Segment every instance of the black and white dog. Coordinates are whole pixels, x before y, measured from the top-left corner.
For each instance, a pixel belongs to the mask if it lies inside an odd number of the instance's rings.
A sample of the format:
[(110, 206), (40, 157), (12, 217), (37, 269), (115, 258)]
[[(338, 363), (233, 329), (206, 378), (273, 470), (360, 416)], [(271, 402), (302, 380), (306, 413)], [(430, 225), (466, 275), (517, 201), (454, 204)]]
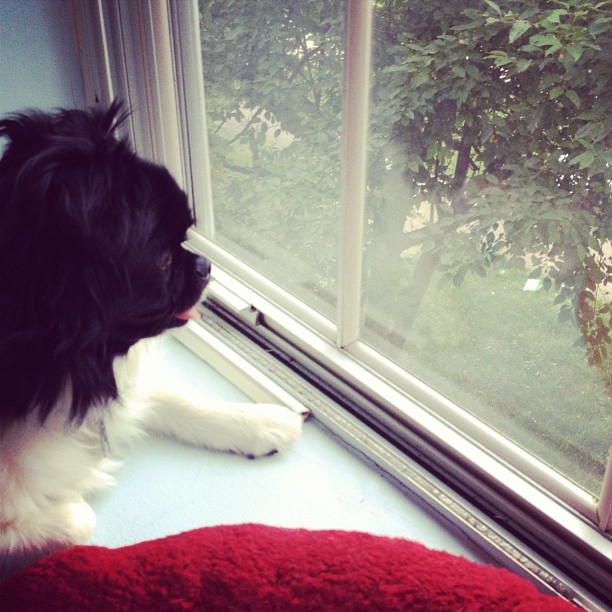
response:
[(192, 220), (186, 196), (165, 169), (137, 157), (126, 142), (114, 134), (124, 117), (116, 102), (106, 111), (63, 110), (53, 113), (30, 112), (11, 115), (0, 122), (0, 133), (6, 144), (0, 163), (0, 561), (12, 555), (35, 555), (88, 540), (95, 523), (94, 513), (82, 495), (113, 481), (110, 474), (117, 463), (109, 453), (142, 431), (160, 433), (208, 448), (260, 456), (283, 448), (301, 434), (302, 417), (281, 406), (220, 403), (178, 387), (156, 363), (150, 339), (197, 316), (196, 305), (209, 278), (210, 263), (181, 247)]

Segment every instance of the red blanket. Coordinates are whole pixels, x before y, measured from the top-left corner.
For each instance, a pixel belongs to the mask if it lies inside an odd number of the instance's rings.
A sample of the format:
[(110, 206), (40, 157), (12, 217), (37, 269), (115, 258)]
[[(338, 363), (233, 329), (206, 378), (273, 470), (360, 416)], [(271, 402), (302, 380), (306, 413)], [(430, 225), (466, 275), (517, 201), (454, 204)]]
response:
[(315, 531), (274, 528), (260, 525), (239, 525), (206, 528), (117, 549), (88, 546), (75, 547), (49, 556), (0, 585), (0, 608), (3, 612), (35, 610), (77, 611), (212, 610), (266, 611), (309, 610), (323, 611), (364, 610), (525, 611), (571, 611), (577, 609), (561, 599), (541, 594), (530, 582), (502, 569), (482, 565), (405, 540), (344, 531)]

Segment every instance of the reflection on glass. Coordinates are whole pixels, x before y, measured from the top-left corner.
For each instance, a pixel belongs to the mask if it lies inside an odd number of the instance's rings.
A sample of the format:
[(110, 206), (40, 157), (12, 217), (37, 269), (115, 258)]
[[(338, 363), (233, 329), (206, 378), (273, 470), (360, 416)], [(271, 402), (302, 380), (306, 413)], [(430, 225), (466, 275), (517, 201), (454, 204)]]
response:
[(612, 45), (610, 11), (585, 2), (552, 3), (539, 11), (532, 1), (494, 2), (394, 1), (375, 2), (375, 20), (368, 207), (364, 338), (399, 364), (593, 493), (599, 492), (606, 454), (612, 440), (612, 353), (610, 326), (612, 294), (610, 108), (611, 66), (602, 50)]

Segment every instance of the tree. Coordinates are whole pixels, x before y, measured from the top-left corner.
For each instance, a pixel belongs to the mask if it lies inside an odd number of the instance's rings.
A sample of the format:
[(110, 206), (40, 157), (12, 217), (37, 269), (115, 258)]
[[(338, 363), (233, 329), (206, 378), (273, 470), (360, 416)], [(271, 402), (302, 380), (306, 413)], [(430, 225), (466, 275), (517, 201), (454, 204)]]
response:
[(200, 2), (202, 43), (212, 161), (217, 201), (223, 202), (216, 215), (221, 232), (254, 252), (278, 248), (285, 267), (296, 271), (308, 261), (316, 268), (321, 287), (335, 283), (335, 255), (337, 240), (340, 157), (342, 62), (342, 7), (339, 2), (328, 0), (317, 2), (262, 0), (256, 2), (228, 1)]
[[(485, 275), (493, 263), (502, 259), (509, 265), (529, 266), (531, 276), (541, 278), (545, 289), (555, 291), (560, 321), (573, 320), (581, 329), (590, 361), (597, 364), (607, 357), (610, 335), (612, 261), (609, 249), (612, 230), (611, 179), (612, 3), (580, 0), (466, 0), (459, 5), (441, 0), (376, 0), (368, 183), (368, 292), (396, 295), (379, 327), (391, 350), (401, 350), (420, 308), (421, 299), (437, 270), (458, 287), (467, 274)], [(341, 2), (289, 0), (285, 2), (224, 0), (201, 2), (207, 102), (213, 120), (213, 155), (226, 181), (227, 220), (282, 237), (297, 259), (317, 257), (321, 285), (334, 284), (335, 222), (338, 193), (342, 63), (342, 9)], [(406, 218), (428, 205), (429, 219), (414, 231), (405, 232)], [(237, 139), (249, 147), (250, 155), (238, 160), (227, 147)], [(401, 197), (389, 191), (389, 183), (402, 181)], [(223, 133), (232, 118), (240, 128), (236, 134)], [(274, 146), (283, 136), (289, 144)]]

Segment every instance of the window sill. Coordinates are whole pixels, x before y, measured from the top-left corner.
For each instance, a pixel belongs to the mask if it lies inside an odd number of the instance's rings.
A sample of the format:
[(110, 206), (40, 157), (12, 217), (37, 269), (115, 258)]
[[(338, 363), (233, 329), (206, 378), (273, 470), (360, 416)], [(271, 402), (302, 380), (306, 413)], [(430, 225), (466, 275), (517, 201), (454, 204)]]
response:
[[(117, 475), (116, 488), (91, 496), (90, 501), (98, 517), (97, 527), (90, 541), (94, 545), (117, 547), (205, 526), (253, 522), (284, 527), (355, 530), (390, 536), (402, 537), (483, 563), (493, 563), (492, 558), (474, 544), (460, 531), (370, 463), (357, 456), (315, 419), (307, 423), (301, 438), (286, 452), (253, 461), (232, 454), (215, 452), (184, 446), (175, 441), (151, 438), (140, 441), (126, 456), (125, 463)], [(214, 369), (174, 339), (166, 336), (162, 341), (165, 363), (189, 385), (205, 386), (209, 395), (229, 401), (249, 401), (246, 396)]]

